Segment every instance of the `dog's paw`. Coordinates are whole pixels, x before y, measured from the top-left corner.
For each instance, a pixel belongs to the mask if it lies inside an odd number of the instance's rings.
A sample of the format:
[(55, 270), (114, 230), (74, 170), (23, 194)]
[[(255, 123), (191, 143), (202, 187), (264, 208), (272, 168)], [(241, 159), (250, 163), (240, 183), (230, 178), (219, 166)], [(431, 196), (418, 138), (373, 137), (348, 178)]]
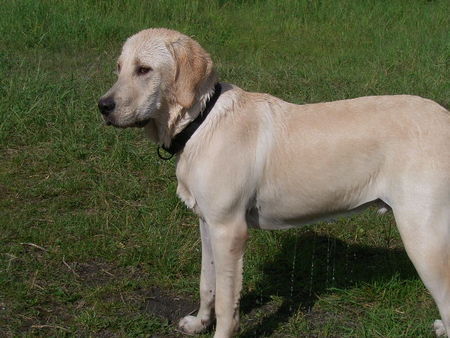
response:
[(203, 332), (208, 327), (209, 323), (208, 321), (205, 321), (195, 316), (189, 315), (180, 320), (179, 325), (180, 330), (188, 334), (195, 334)]
[(433, 328), (435, 332), (436, 336), (446, 336), (446, 330), (444, 325), (442, 321), (440, 320), (435, 320), (434, 325), (433, 323)]

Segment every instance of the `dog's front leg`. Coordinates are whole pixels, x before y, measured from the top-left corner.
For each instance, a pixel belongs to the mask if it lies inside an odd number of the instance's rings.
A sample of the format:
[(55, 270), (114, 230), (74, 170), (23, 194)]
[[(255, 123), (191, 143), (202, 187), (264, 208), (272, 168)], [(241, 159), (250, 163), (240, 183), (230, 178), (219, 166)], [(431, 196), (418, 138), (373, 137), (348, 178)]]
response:
[(243, 256), (245, 245), (248, 235), (246, 223), (241, 221), (218, 225), (210, 225), (211, 242), (214, 256), (216, 276), (216, 290), (215, 309), (217, 321), (216, 331), (214, 337), (219, 338), (230, 337), (237, 332), (239, 325), (239, 301), (242, 284), (243, 262)]
[(188, 315), (180, 320), (179, 326), (184, 332), (192, 334), (202, 332), (211, 324), (216, 290), (215, 267), (209, 230), (208, 226), (204, 220), (200, 219), (200, 228), (202, 248), (201, 276), (200, 279), (200, 308), (196, 316)]

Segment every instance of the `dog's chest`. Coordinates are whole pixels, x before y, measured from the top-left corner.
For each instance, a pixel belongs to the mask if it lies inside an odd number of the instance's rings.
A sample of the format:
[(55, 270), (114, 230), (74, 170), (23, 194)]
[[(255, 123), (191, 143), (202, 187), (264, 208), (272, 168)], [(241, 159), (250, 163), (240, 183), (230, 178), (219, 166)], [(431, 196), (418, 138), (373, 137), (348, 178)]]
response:
[(192, 183), (192, 179), (189, 174), (188, 166), (187, 166), (186, 162), (181, 159), (177, 163), (176, 173), (177, 179), (177, 194), (180, 199), (184, 202), (186, 206), (200, 216), (199, 211), (197, 206), (197, 202), (192, 191), (191, 187)]
[(182, 181), (178, 180), (177, 190), (177, 194), (181, 200), (185, 203), (187, 207), (195, 211), (196, 203), (196, 201), (194, 197), (191, 193), (186, 185)]

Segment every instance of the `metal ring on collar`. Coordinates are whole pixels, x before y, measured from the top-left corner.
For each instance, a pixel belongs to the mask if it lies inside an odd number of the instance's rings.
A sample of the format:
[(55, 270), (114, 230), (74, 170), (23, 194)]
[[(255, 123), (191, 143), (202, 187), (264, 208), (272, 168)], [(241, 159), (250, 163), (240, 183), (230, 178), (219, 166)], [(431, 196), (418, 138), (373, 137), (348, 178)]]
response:
[(160, 159), (165, 160), (170, 160), (174, 155), (175, 154), (170, 154), (170, 156), (169, 157), (165, 157), (161, 154), (160, 150), (161, 148), (159, 145), (157, 148), (157, 153)]

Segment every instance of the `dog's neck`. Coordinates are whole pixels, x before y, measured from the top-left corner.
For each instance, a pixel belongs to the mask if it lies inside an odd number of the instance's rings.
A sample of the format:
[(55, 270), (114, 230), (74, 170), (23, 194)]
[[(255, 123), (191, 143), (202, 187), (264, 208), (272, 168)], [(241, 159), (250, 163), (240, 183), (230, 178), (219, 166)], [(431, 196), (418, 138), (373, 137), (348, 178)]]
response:
[(169, 121), (169, 128), (172, 132), (170, 133), (169, 138), (164, 140), (163, 144), (165, 147), (169, 147), (172, 139), (183, 130), (203, 112), (211, 98), (214, 94), (215, 90), (214, 83), (205, 93), (198, 98), (192, 107), (185, 109), (178, 105), (175, 109), (182, 108), (174, 113), (169, 115), (174, 116), (173, 121)]
[(215, 90), (215, 81), (209, 81), (199, 88), (199, 94), (193, 105), (189, 108), (185, 108), (177, 103), (166, 105), (166, 109), (162, 109), (157, 118), (150, 121), (145, 128), (147, 135), (158, 144), (166, 148), (169, 148), (173, 138), (188, 126), (193, 121), (198, 117), (200, 113), (204, 111), (209, 101), (214, 94)]
[(162, 148), (171, 155), (170, 157), (162, 156), (158, 147), (158, 155), (163, 159), (169, 159), (174, 155), (182, 151), (184, 147), (189, 140), (206, 119), (213, 108), (218, 99), (221, 94), (222, 90), (220, 83), (216, 83), (214, 87), (213, 93), (204, 104), (204, 107), (194, 120), (191, 121), (186, 125), (171, 139), (169, 148), (163, 144)]

